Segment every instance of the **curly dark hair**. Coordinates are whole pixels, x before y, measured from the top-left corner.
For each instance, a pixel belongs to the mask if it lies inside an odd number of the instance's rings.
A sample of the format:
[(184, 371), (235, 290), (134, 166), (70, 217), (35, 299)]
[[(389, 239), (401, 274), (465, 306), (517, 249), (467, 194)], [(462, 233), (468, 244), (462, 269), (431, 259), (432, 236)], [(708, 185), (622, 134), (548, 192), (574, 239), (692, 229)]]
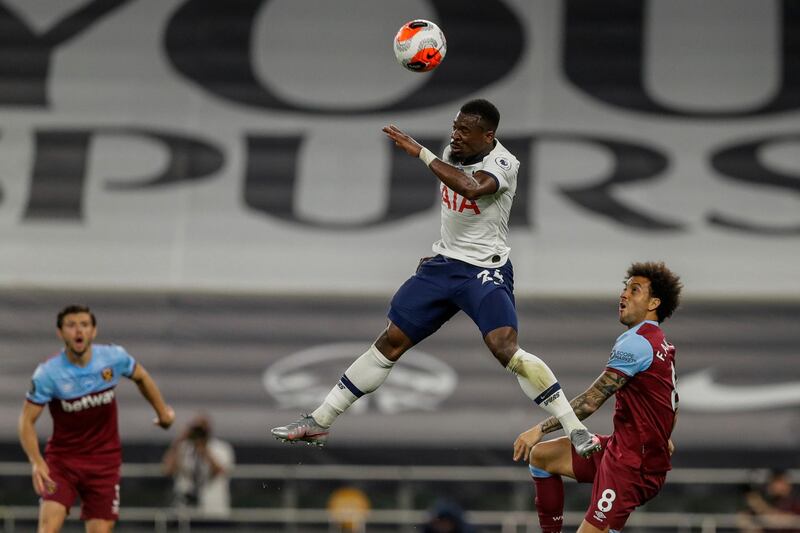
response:
[(96, 326), (97, 322), (94, 314), (88, 306), (76, 304), (71, 305), (67, 306), (60, 311), (57, 316), (57, 328), (61, 329), (63, 322), (64, 317), (69, 314), (86, 313), (90, 315), (93, 326)]
[(639, 276), (647, 278), (650, 282), (650, 286), (651, 296), (655, 297), (660, 299), (660, 304), (656, 310), (659, 324), (670, 317), (678, 306), (680, 302), (680, 294), (683, 287), (679, 276), (666, 267), (663, 262), (636, 262), (631, 265), (627, 271), (627, 278), (635, 276)]
[(498, 109), (490, 101), (483, 99), (475, 99), (467, 102), (461, 107), (460, 112), (466, 115), (476, 115), (480, 117), (484, 123), (482, 127), (487, 130), (496, 131), (499, 125), (500, 115)]

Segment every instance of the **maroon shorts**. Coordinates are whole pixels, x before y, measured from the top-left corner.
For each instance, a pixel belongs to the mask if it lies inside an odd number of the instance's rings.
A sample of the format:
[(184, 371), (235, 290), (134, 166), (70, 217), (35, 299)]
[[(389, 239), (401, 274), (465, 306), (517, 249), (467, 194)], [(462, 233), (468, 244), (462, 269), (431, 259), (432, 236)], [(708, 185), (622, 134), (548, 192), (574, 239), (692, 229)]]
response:
[(607, 528), (621, 530), (634, 509), (656, 496), (665, 482), (666, 473), (652, 474), (644, 474), (638, 469), (616, 462), (612, 456), (605, 453), (610, 436), (599, 436), (603, 449), (587, 458), (580, 457), (572, 448), (572, 467), (577, 481), (583, 483), (593, 483), (591, 503), (585, 517), (586, 521), (601, 530)]
[(52, 492), (46, 491), (42, 496), (42, 500), (54, 501), (60, 503), (66, 507), (68, 513), (78, 495), (82, 503), (81, 520), (98, 519), (117, 521), (119, 511), (119, 503), (120, 463), (116, 461), (107, 462), (101, 461), (92, 462), (84, 460), (78, 461), (47, 456), (46, 461), (48, 465), (51, 479), (57, 484)]

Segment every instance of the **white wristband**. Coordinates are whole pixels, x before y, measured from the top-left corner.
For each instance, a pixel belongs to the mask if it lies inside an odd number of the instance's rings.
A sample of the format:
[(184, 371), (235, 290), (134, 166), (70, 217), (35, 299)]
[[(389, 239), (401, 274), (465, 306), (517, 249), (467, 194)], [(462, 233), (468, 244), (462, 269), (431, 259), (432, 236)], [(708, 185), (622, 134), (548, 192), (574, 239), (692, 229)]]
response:
[(426, 148), (422, 147), (418, 157), (429, 167), (434, 160), (438, 159), (433, 152)]

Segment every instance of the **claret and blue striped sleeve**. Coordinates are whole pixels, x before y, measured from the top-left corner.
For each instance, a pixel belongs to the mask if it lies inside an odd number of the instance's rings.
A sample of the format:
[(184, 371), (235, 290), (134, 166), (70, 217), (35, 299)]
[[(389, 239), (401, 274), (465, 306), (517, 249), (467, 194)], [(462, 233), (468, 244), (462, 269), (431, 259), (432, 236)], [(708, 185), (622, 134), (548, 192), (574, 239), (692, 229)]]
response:
[(40, 405), (46, 404), (52, 399), (54, 394), (52, 381), (47, 375), (42, 364), (39, 364), (34, 372), (31, 382), (31, 386), (26, 395), (26, 399), (32, 403)]
[(652, 346), (647, 339), (642, 336), (637, 334), (634, 330), (629, 330), (619, 337), (613, 348), (608, 362), (606, 366), (613, 369), (617, 370), (630, 377), (648, 369), (652, 363), (654, 354)]

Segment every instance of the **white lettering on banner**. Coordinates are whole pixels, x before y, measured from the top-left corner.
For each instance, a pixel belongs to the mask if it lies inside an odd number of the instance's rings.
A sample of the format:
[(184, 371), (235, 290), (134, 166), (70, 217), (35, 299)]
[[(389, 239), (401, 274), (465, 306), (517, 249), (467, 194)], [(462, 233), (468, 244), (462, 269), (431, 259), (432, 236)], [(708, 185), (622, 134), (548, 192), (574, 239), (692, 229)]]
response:
[(68, 413), (77, 412), (90, 408), (109, 404), (114, 400), (115, 396), (114, 389), (100, 393), (87, 395), (75, 400), (61, 400), (61, 406), (63, 411)]
[[(25, 284), (49, 287), (250, 291), (313, 293), (391, 294), (411, 273), (408, 261), (438, 238), (440, 206), (469, 218), (486, 216), (474, 201), (442, 188), (428, 169), (387, 143), (379, 129), (390, 119), (418, 139), (446, 141), (455, 110), (473, 94), (484, 93), (501, 111), (499, 138), (521, 162), (509, 232), (517, 296), (608, 294), (627, 260), (661, 257), (690, 281), (694, 295), (798, 295), (800, 279), (787, 265), (798, 264), (798, 128), (786, 117), (800, 109), (800, 93), (790, 77), (779, 76), (798, 60), (773, 43), (784, 17), (798, 16), (763, 3), (749, 3), (747, 32), (724, 17), (697, 10), (687, 27), (685, 10), (656, 0), (659, 16), (649, 21), (639, 2), (622, 7), (637, 30), (619, 37), (635, 47), (588, 48), (576, 30), (592, 17), (598, 30), (615, 21), (575, 3), (565, 10), (550, 2), (490, 1), (479, 7), (504, 17), (503, 58), (462, 83), (445, 67), (425, 80), (410, 77), (392, 61), (370, 63), (374, 84), (364, 84), (330, 61), (352, 62), (320, 33), (302, 34), (303, 46), (277, 52), (278, 37), (294, 39), (288, 19), (291, 3), (247, 3), (241, 39), (262, 42), (235, 62), (237, 84), (222, 78), (204, 48), (217, 42), (211, 32), (180, 33), (204, 21), (219, 29), (206, 2), (138, 3), (135, 10), (107, 7), (90, 10), (68, 37), (54, 39), (70, 21), (68, 10), (41, 10), (20, 0), (0, 18), (12, 31), (13, 47), (31, 50), (31, 90), (0, 90), (0, 103), (6, 110), (0, 140), (0, 237), (7, 252), (0, 274), (0, 288)], [(712, 43), (731, 42), (751, 51), (742, 66), (725, 73), (725, 107), (715, 107), (718, 80), (702, 76), (702, 63), (718, 67), (725, 47), (709, 45), (689, 59), (673, 43), (676, 34), (691, 36), (696, 23)], [(622, 53), (620, 88), (582, 66), (591, 54), (610, 60)], [(350, 28), (344, 9), (320, 8), (303, 21), (310, 27)], [(367, 10), (368, 21), (382, 22), (402, 10), (401, 6)], [(80, 265), (85, 256), (102, 257), (88, 278)], [(444, 20), (458, 25), (455, 7), (442, 6)], [(109, 53), (90, 62), (83, 60), (105, 44)], [(308, 72), (328, 72), (321, 83), (308, 83)], [(694, 75), (674, 80), (675, 65)], [(95, 79), (91, 92), (72, 80)], [(536, 53), (529, 53), (527, 35), (536, 35)], [(121, 79), (129, 81), (130, 91), (118, 91)], [(558, 57), (560, 62), (538, 64), (543, 57)], [(279, 276), (263, 274), (284, 264)], [(645, 42), (652, 53), (636, 55)], [(140, 20), (151, 21), (143, 34)]]

